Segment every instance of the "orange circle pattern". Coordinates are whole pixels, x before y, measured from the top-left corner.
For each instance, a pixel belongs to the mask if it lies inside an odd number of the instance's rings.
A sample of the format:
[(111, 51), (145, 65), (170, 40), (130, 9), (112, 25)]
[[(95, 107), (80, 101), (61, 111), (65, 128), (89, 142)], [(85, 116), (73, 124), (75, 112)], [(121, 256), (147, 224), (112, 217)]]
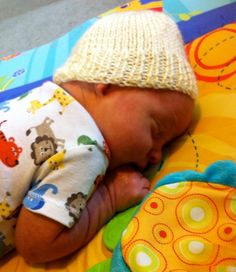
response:
[[(224, 271), (236, 271), (236, 189), (223, 185), (193, 181), (181, 182), (159, 187), (146, 199), (141, 208), (131, 222), (131, 228), (124, 232), (122, 239), (122, 253), (125, 261), (132, 271), (140, 272), (145, 271), (153, 272), (166, 271), (180, 272), (193, 271), (215, 272)], [(235, 106), (234, 101), (236, 90), (236, 57), (235, 53), (236, 43), (236, 23), (232, 23), (211, 32), (195, 40), (185, 47), (199, 84), (199, 100), (202, 115), (196, 128), (197, 133), (192, 135), (188, 133), (194, 147), (196, 160), (190, 161), (189, 150), (186, 145), (185, 152), (173, 154), (166, 163), (166, 167), (161, 175), (182, 170), (182, 164), (187, 168), (192, 165), (198, 172), (208, 165), (216, 160), (235, 159), (235, 141), (234, 137), (235, 123)], [(215, 131), (208, 135), (206, 131), (209, 125), (209, 118), (214, 125), (223, 124), (218, 129), (214, 126)], [(224, 112), (220, 112), (219, 117), (217, 110), (229, 104)], [(215, 141), (214, 147), (211, 141)]]
[[(186, 184), (171, 186), (164, 185), (156, 189), (148, 199), (144, 202), (143, 207), (133, 219), (126, 230), (124, 231), (121, 244), (123, 256), (125, 261), (132, 271), (158, 271), (190, 271), (193, 267), (201, 271), (230, 271), (236, 268), (236, 213), (236, 190), (223, 185), (219, 185), (210, 187), (209, 184), (200, 182), (191, 182), (191, 186), (187, 184), (189, 182), (182, 182)], [(172, 198), (166, 196), (173, 195), (175, 189), (178, 197)]]

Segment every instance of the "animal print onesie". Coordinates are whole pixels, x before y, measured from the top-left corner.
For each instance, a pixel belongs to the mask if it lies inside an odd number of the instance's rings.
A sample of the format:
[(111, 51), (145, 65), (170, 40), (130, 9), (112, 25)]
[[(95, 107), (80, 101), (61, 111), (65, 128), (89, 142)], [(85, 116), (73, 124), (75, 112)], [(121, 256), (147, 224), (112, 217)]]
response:
[(34, 89), (22, 96), (11, 100), (8, 105), (9, 110), (0, 113), (0, 257), (14, 247), (14, 230), (18, 212), (22, 204), (29, 210), (43, 215), (55, 220), (68, 227), (72, 227), (79, 216), (93, 190), (102, 178), (108, 166), (108, 150), (102, 135), (91, 116), (76, 100), (57, 85), (51, 82), (46, 82), (40, 87)]

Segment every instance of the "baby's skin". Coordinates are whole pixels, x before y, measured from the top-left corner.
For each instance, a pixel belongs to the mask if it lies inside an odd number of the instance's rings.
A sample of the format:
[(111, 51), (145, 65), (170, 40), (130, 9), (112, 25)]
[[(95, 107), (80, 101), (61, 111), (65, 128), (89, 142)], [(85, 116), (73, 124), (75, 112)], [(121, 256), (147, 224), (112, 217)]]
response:
[(80, 249), (89, 242), (103, 225), (117, 213), (141, 202), (150, 190), (150, 182), (140, 173), (150, 164), (154, 164), (160, 161), (162, 156), (162, 151), (166, 144), (185, 132), (191, 122), (194, 103), (193, 99), (189, 96), (177, 91), (148, 89), (144, 88), (122, 87), (106, 84), (92, 84), (76, 82), (67, 82), (61, 86), (83, 105), (93, 118), (101, 131), (108, 145), (111, 155), (108, 171), (100, 184), (89, 200), (78, 221), (71, 229), (51, 219), (22, 208), (17, 223), (15, 235), (16, 246), (19, 253), (30, 263), (44, 263), (64, 257)]

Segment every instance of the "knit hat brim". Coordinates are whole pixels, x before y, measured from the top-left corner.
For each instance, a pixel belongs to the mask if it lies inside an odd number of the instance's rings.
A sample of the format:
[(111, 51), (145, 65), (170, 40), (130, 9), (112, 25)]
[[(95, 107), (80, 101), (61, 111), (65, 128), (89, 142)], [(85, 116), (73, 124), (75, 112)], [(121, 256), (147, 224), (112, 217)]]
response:
[(182, 39), (178, 29), (176, 25), (168, 16), (158, 12), (147, 11), (129, 12), (109, 15), (98, 20), (85, 34), (77, 44), (65, 65), (58, 69), (54, 76), (54, 80), (57, 84), (74, 80), (97, 83), (112, 84), (122, 86), (127, 86), (147, 88), (175, 90), (189, 95), (195, 99), (197, 95), (197, 86), (194, 74), (185, 54)]

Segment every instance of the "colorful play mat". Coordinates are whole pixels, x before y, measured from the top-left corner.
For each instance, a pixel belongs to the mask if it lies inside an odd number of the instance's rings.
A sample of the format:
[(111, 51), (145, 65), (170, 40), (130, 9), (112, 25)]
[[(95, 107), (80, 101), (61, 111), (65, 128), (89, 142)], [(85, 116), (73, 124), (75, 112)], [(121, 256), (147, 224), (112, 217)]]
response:
[[(168, 13), (176, 22), (181, 30), (186, 47), (186, 51), (198, 81), (199, 93), (191, 126), (186, 133), (165, 150), (163, 161), (145, 174), (152, 180), (153, 190), (140, 205), (118, 214), (80, 251), (64, 259), (44, 265), (30, 267), (15, 251), (0, 261), (0, 272), (14, 271), (18, 272), (75, 271), (102, 272), (110, 271), (121, 272), (129, 271), (142, 272), (211, 272), (236, 271), (236, 124), (236, 0), (166, 0), (162, 1), (136, 0), (122, 5), (93, 18), (50, 43), (28, 51), (4, 57), (0, 61), (0, 111), (8, 111), (8, 100), (25, 93), (43, 82), (51, 79), (54, 72), (65, 60), (76, 42), (93, 23), (101, 17), (114, 12), (147, 9)], [(7, 243), (1, 235), (0, 248)]]

